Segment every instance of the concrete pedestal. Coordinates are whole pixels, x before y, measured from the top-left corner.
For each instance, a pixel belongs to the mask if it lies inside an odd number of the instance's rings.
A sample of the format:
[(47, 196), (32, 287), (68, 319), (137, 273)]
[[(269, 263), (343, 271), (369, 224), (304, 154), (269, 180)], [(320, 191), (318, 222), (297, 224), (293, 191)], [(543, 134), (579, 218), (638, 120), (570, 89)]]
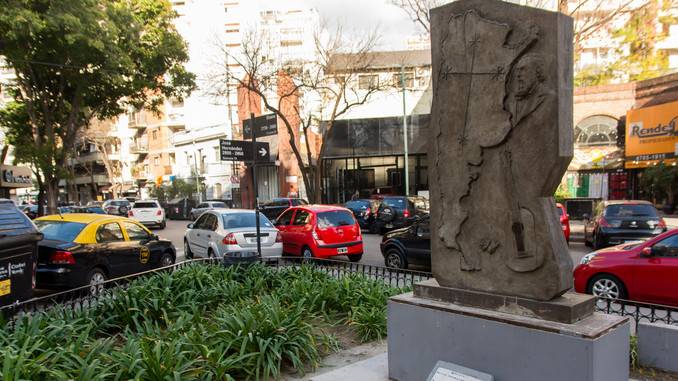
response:
[(486, 310), (416, 297), (411, 292), (391, 298), (388, 305), (388, 358), (389, 378), (399, 381), (420, 381), (425, 379), (439, 359), (493, 375), (496, 381), (610, 381), (629, 380), (629, 324), (626, 318), (601, 314), (594, 314), (573, 324), (568, 324), (529, 317)]

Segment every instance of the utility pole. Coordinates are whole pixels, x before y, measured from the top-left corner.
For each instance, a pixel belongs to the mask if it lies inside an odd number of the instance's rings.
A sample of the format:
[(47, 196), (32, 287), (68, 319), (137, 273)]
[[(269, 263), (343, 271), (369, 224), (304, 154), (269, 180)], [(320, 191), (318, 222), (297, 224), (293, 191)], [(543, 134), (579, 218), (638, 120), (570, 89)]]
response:
[(404, 154), (405, 168), (404, 166), (405, 174), (405, 195), (409, 197), (409, 170), (408, 147), (408, 134), (407, 115), (406, 108), (405, 77), (404, 66), (405, 65), (401, 64), (401, 74), (400, 79), (402, 91), (403, 117)]
[(252, 163), (251, 167), (252, 171), (253, 193), (254, 197), (255, 215), (256, 233), (257, 251), (258, 255), (261, 259), (261, 248), (260, 225), (260, 220), (259, 222), (260, 215), (258, 199), (258, 186), (256, 178), (256, 162), (257, 158), (256, 141), (256, 134), (254, 120), (254, 113), (250, 113), (250, 119), (249, 121), (252, 138)]
[(194, 165), (195, 176), (196, 188), (199, 198), (199, 203), (202, 203), (202, 194), (200, 189), (199, 174), (197, 164), (197, 153), (195, 143), (195, 137), (193, 137)]

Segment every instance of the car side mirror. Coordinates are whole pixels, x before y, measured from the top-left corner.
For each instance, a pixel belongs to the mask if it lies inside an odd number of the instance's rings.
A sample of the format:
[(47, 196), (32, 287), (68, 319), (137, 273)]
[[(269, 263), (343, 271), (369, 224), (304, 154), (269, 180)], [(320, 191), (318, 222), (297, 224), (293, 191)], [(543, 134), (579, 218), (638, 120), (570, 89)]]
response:
[(189, 223), (187, 226), (188, 229), (193, 229), (194, 227), (194, 223)]
[(652, 247), (646, 247), (641, 250), (641, 257), (651, 257), (653, 256), (653, 252)]

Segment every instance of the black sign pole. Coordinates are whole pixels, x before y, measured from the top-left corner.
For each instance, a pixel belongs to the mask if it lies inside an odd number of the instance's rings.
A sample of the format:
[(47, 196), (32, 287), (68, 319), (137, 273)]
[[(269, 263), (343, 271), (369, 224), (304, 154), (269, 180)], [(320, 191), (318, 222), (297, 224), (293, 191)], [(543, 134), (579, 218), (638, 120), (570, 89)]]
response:
[(250, 112), (250, 120), (249, 122), (251, 131), (252, 139), (252, 173), (255, 208), (256, 239), (257, 243), (257, 252), (260, 259), (261, 257), (261, 249), (260, 226), (260, 220), (259, 222), (260, 215), (258, 199), (258, 186), (256, 176), (256, 163), (257, 157), (256, 140), (256, 136), (254, 122), (254, 114)]

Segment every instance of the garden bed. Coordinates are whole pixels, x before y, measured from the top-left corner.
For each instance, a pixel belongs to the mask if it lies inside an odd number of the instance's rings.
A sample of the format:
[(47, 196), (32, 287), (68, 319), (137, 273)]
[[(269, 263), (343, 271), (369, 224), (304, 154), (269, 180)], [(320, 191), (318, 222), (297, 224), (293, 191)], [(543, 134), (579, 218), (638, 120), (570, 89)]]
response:
[(18, 318), (13, 328), (0, 329), (0, 380), (31, 379), (72, 380), (183, 379), (228, 380), (279, 378), (281, 369), (302, 373), (316, 368), (327, 353), (386, 336), (386, 304), (388, 297), (405, 291), (351, 273), (339, 279), (307, 266), (275, 268), (257, 265), (246, 268), (232, 268), (196, 263), (177, 270), (135, 280), (124, 290), (113, 290), (90, 308), (79, 310), (63, 307)]

